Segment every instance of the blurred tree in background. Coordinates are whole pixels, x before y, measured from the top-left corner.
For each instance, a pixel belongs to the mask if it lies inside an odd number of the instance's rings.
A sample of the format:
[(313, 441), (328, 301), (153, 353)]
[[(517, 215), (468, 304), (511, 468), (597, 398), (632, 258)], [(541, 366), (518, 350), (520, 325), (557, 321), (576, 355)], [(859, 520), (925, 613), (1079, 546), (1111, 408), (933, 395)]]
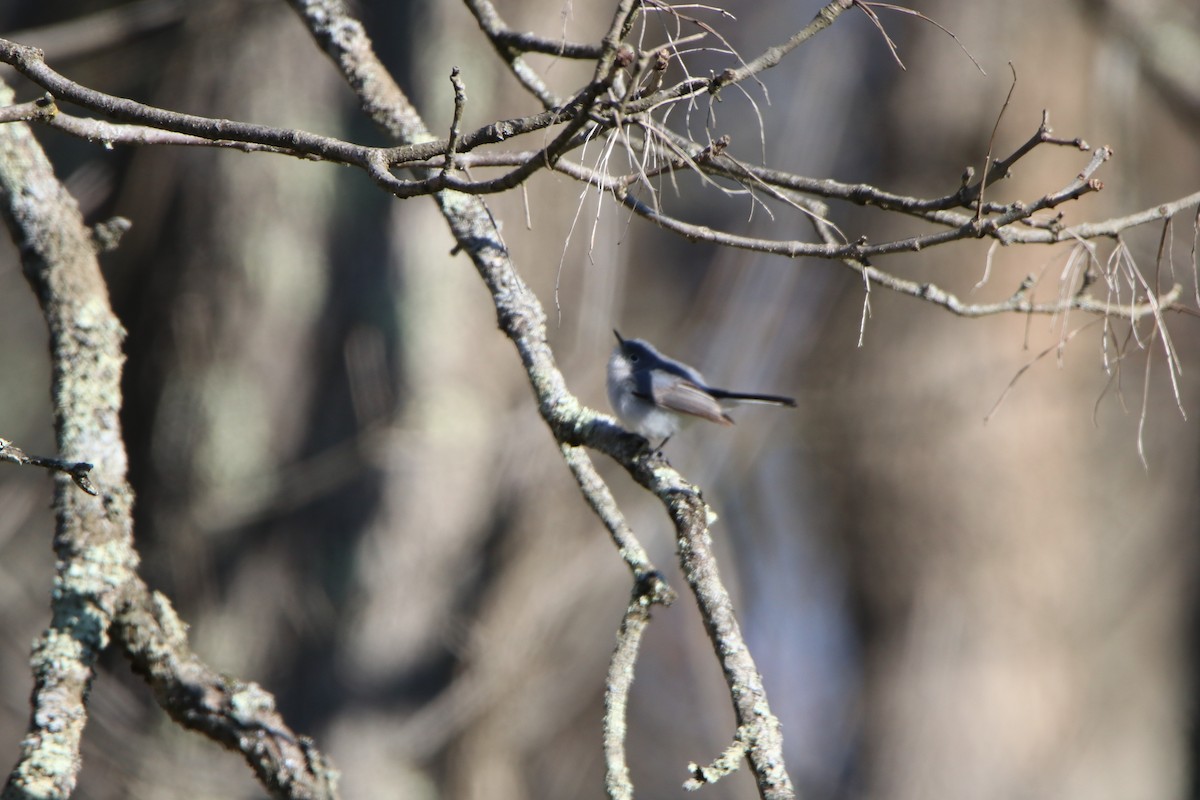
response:
[[(745, 634), (783, 728), (787, 766), (803, 798), (1183, 798), (1196, 794), (1194, 597), (1198, 440), (1178, 411), (1197, 412), (1195, 321), (1180, 313), (1165, 317), (1183, 370), (1173, 382), (1156, 319), (1121, 325), (1082, 310), (967, 318), (875, 284), (864, 307), (864, 279), (843, 264), (686, 241), (562, 174), (541, 173), (517, 190), (485, 197), (523, 276), (549, 311), (549, 341), (575, 395), (599, 409), (613, 326), (702, 368), (714, 383), (797, 395), (801, 412), (742, 410), (733, 429), (683, 431), (666, 453), (721, 515), (712, 530)], [(343, 797), (554, 798), (603, 796), (605, 767), (599, 729), (614, 632), (629, 601), (627, 572), (570, 478), (489, 300), (430, 201), (389, 197), (358, 170), (274, 155), (191, 147), (102, 147), (36, 124), (33, 130), (90, 224), (120, 214), (133, 228), (102, 262), (113, 306), (127, 331), (123, 413), (142, 577), (174, 602), (196, 652), (214, 668), (267, 688), (292, 729), (310, 736), (340, 770)], [(902, 70), (867, 14), (847, 13), (771, 69), (671, 124), (728, 138), (739, 161), (927, 198), (956, 192), (964, 167), (1015, 151), (1048, 115), (1057, 135), (1113, 147), (1102, 190), (1061, 208), (1067, 224), (1121, 217), (1200, 190), (1200, 11), (1184, 0), (970, 3), (923, 0), (910, 6), (952, 30), (987, 76), (938, 27), (875, 7), (905, 66)], [(80, 84), (158, 107), (389, 147), (288, 5), (260, 0), (16, 3), (0, 8), (0, 36), (44, 49), (47, 63)], [(710, 761), (728, 746), (735, 725), (718, 665), (690, 597), (654, 613), (629, 704), (629, 762), (642, 797), (681, 797), (688, 763)], [(123, 660), (107, 652), (92, 689), (77, 797), (251, 797), (263, 792), (232, 754), (174, 725)], [(487, 44), (469, 4), (360, 2), (356, 10), (381, 57), (437, 136), (451, 128), (454, 65), (467, 89), (462, 130), (543, 111)], [(0, 486), (0, 737), (12, 759), (29, 723), (29, 644), (46, 628), (52, 488), (42, 472), (4, 466)], [(1091, 263), (1069, 244), (998, 247), (972, 239), (869, 259), (891, 277), (944, 288), (971, 304), (1007, 301), (1028, 277), (1040, 303), (1069, 298)], [(13, 247), (0, 248), (0, 431), (30, 453), (55, 451), (45, 328)], [(672, 217), (748, 237), (814, 240), (811, 216), (733, 195), (686, 173), (660, 187)], [(1150, 287), (1195, 297), (1195, 201), (1173, 219), (1121, 233)], [(748, 59), (805, 26), (821, 4), (727, 2), (736, 21), (704, 9), (685, 10)], [(497, 2), (511, 28), (576, 42), (599, 42), (615, 3)], [(987, 194), (1004, 204), (1057, 192), (1088, 164), (1087, 152), (1039, 147)], [(669, 524), (614, 463), (598, 465), (667, 581), (682, 586)], [(850, 241), (886, 242), (935, 230), (915, 219), (843, 203), (828, 214)], [(527, 59), (564, 97), (588, 81), (593, 64), (534, 54)], [(700, 790), (713, 799), (753, 796), (755, 782), (744, 771)], [(703, 78), (729, 62), (702, 52), (691, 68)], [(20, 103), (42, 90), (5, 68)], [(577, 160), (598, 169), (608, 145), (598, 139)], [(1098, 240), (1097, 265), (1111, 264), (1112, 241)]]

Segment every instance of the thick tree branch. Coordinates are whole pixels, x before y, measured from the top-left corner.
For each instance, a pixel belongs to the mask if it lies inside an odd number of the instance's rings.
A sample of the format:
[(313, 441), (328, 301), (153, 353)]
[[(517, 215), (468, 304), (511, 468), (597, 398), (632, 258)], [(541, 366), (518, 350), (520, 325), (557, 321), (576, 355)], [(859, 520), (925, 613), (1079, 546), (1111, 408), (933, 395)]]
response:
[(295, 735), (276, 709), (273, 696), (254, 683), (242, 681), (214, 670), (198, 658), (189, 647), (184, 623), (177, 617), (166, 596), (150, 592), (136, 576), (127, 583), (123, 599), (114, 622), (114, 635), (135, 671), (145, 678), (163, 709), (181, 725), (201, 733), (229, 749), (241, 753), (271, 797), (299, 800), (331, 800), (337, 797), (338, 773), (308, 737)]
[[(27, 126), (16, 123), (0, 126), (0, 212), (21, 254), (25, 275), (38, 298), (50, 332), (56, 436), (62, 460), (26, 456), (5, 441), (0, 456), (30, 464), (40, 462), (69, 476), (94, 497), (80, 491), (62, 475), (56, 483), (56, 564), (50, 624), (35, 644), (32, 660), (35, 683), (29, 729), (1, 796), (5, 800), (68, 797), (74, 789), (80, 764), (80, 739), (87, 720), (87, 697), (99, 653), (112, 642), (122, 649), (150, 680), (168, 713), (242, 753), (274, 797), (308, 800), (335, 798), (334, 772), (310, 743), (291, 733), (274, 711), (271, 697), (256, 686), (218, 675), (187, 650), (184, 628), (162, 598), (152, 599), (136, 573), (138, 559), (132, 543), (132, 491), (126, 479), (126, 458), (120, 422), (123, 329), (111, 310), (97, 260), (93, 232), (84, 224), (75, 201), (63, 188)], [(0, 103), (12, 103), (12, 90), (0, 83)]]
[[(96, 464), (90, 474), (95, 496), (81, 492), (62, 474), (56, 481), (54, 549), (57, 557), (50, 624), (36, 642), (31, 661), (35, 680), (29, 729), (1, 796), (5, 800), (28, 797), (64, 798), (73, 792), (79, 767), (79, 745), (87, 718), (86, 701), (98, 656), (109, 643), (109, 630), (119, 599), (119, 588), (131, 577), (138, 561), (132, 546), (132, 494), (125, 479), (126, 463), (119, 420), (122, 328), (110, 310), (91, 238), (76, 204), (54, 176), (52, 168), (24, 123), (0, 126), (0, 213), (21, 255), (24, 272), (39, 301), (49, 329), (57, 446), (64, 462)], [(12, 90), (0, 83), (0, 105), (12, 103)]]

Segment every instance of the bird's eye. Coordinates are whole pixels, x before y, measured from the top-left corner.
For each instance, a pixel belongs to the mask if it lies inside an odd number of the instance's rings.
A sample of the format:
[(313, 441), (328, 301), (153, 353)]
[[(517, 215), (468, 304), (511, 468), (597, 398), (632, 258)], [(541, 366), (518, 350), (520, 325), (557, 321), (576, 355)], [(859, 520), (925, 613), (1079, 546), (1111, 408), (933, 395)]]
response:
[(639, 356), (635, 354), (633, 354), (629, 356), (629, 358), (630, 362), (635, 363), (639, 360)]

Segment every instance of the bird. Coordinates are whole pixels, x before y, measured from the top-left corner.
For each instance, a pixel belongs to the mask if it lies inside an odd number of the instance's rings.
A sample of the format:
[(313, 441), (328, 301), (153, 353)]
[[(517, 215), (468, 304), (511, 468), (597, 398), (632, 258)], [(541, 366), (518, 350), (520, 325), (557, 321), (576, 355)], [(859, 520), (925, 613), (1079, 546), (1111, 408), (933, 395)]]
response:
[(649, 440), (661, 439), (660, 449), (681, 427), (685, 420), (700, 418), (726, 427), (735, 423), (725, 410), (727, 406), (742, 403), (761, 403), (796, 408), (795, 398), (778, 395), (732, 391), (709, 386), (699, 371), (658, 351), (653, 345), (642, 339), (625, 339), (614, 329), (617, 342), (608, 361), (606, 388), (611, 407), (623, 424)]

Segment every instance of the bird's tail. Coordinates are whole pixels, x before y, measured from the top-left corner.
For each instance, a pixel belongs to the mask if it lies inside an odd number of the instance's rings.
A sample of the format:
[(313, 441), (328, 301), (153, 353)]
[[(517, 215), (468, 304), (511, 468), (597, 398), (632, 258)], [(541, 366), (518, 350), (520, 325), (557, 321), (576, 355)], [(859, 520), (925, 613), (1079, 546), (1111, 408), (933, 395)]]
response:
[(743, 393), (709, 388), (708, 393), (718, 400), (738, 402), (760, 403), (796, 407), (798, 402), (793, 398), (784, 396), (765, 394)]

